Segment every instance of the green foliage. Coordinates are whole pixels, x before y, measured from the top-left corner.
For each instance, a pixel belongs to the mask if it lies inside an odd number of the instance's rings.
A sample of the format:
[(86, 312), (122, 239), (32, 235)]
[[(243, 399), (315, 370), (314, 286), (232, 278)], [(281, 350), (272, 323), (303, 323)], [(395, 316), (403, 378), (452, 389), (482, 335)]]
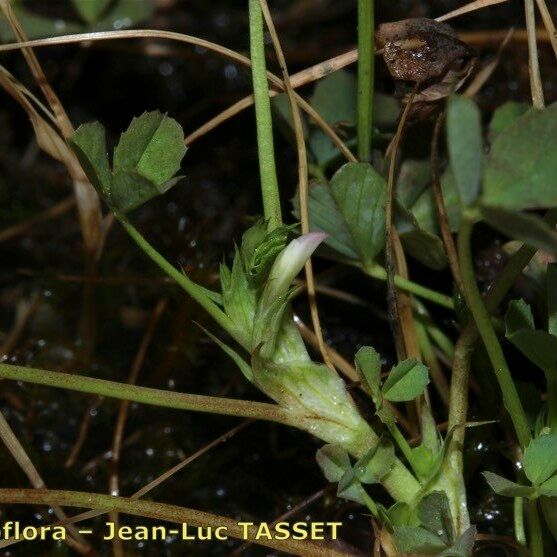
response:
[(491, 142), (502, 132), (515, 122), (519, 118), (531, 109), (531, 104), (509, 101), (498, 107), (494, 112), (489, 127), (489, 138)]
[(557, 472), (557, 434), (547, 434), (539, 436), (531, 441), (530, 445), (524, 451), (523, 465), (524, 471), (528, 479), (535, 485), (541, 485), (553, 475)]
[(557, 433), (542, 433), (533, 439), (525, 450), (522, 463), (525, 475), (532, 485), (520, 485), (491, 472), (484, 472), (484, 476), (491, 487), (497, 494), (510, 497), (521, 497), (535, 499), (541, 496), (546, 497), (557, 497)]
[[(383, 248), (385, 240), (385, 204), (386, 184), (384, 178), (376, 172), (369, 163), (347, 163), (338, 170), (328, 185), (318, 184), (311, 187), (308, 200), (311, 230), (328, 233), (325, 243), (344, 257), (361, 261), (365, 265), (370, 265)], [(295, 215), (300, 216), (296, 198), (294, 199)]]
[[(356, 106), (356, 94), (357, 88), (356, 81), (353, 75), (344, 71), (339, 71), (333, 73), (317, 83), (310, 101), (311, 106), (323, 117), (325, 121), (338, 131), (342, 129), (344, 135), (348, 132), (348, 146), (355, 146)], [(327, 136), (320, 130), (313, 127), (309, 139), (309, 147), (319, 166), (326, 167), (337, 157), (339, 153), (337, 148)]]
[(529, 498), (535, 496), (535, 489), (531, 486), (518, 484), (494, 473), (490, 472), (484, 472), (483, 474), (491, 489), (497, 494), (510, 497), (520, 497)]
[(539, 217), (531, 214), (520, 213), (497, 207), (491, 207), (483, 206), (481, 210), (483, 218), (495, 229), (513, 239), (521, 241), (530, 246), (555, 254), (557, 253), (557, 232)]
[(509, 305), (505, 321), (506, 325), (506, 336), (529, 360), (542, 369), (547, 372), (553, 368), (557, 363), (557, 337), (554, 336), (544, 331), (534, 329), (534, 321), (532, 313), (529, 307), (522, 299), (518, 301), (512, 301)]
[(496, 136), (487, 159), (483, 183), (482, 204), (489, 206), (494, 206), (514, 210), (552, 207), (557, 205), (557, 189), (554, 184), (557, 173), (557, 159), (554, 155), (554, 148), (557, 136), (557, 104), (553, 104), (542, 110), (531, 110), (515, 120)]
[(399, 552), (406, 554), (433, 555), (447, 557), (468, 557), (472, 556), (476, 532), (475, 527), (471, 527), (456, 538), (448, 500), (446, 494), (438, 491), (433, 491), (424, 497), (419, 503), (417, 516), (408, 509), (391, 507), (387, 514), (392, 526), (395, 543)]
[(425, 387), (429, 382), (429, 377), (427, 367), (417, 360), (410, 359), (399, 363), (392, 369), (382, 387), (382, 393), (384, 398), (393, 402), (400, 402), (412, 400), (422, 394)]
[(186, 152), (182, 127), (173, 119), (162, 113), (155, 111), (144, 113), (140, 118), (134, 118), (126, 131), (122, 134), (114, 152), (113, 166), (115, 174), (122, 172), (141, 176), (160, 187), (173, 177), (180, 168), (180, 163)]
[(112, 0), (72, 0), (72, 3), (83, 20), (88, 23), (92, 23), (97, 21), (110, 4)]
[(480, 111), (475, 103), (471, 99), (461, 96), (452, 96), (448, 101), (446, 118), (447, 124), (447, 136), (450, 164), (463, 205), (468, 206), (474, 203), (479, 194), (482, 174), (483, 160), (483, 146)]
[(115, 150), (113, 172), (110, 171), (106, 147), (105, 131), (103, 126), (97, 122), (80, 126), (70, 139), (70, 143), (88, 177), (113, 210), (123, 213), (129, 212), (156, 196), (165, 192), (176, 183), (177, 179), (171, 179), (178, 169), (186, 150), (182, 128), (176, 121), (167, 116), (155, 111), (146, 113), (132, 121), (127, 131), (123, 133)]
[[(110, 0), (66, 0), (69, 15), (73, 16), (73, 11), (82, 19), (83, 23), (77, 22), (71, 18), (65, 19), (59, 17), (53, 18), (46, 17), (33, 11), (24, 0), (10, 0), (11, 6), (19, 22), (25, 31), (28, 38), (33, 39), (86, 32), (129, 28), (152, 17), (155, 11), (155, 0), (118, 0), (114, 3)], [(4, 18), (0, 18), (0, 36), (4, 42), (10, 42), (16, 39), (8, 23)]]

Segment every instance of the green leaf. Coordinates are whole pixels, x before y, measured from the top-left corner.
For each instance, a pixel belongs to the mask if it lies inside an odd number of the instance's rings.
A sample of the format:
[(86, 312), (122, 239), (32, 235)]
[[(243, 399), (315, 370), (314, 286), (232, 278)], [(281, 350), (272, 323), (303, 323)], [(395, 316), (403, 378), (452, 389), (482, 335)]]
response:
[(448, 102), (447, 111), (447, 137), (450, 165), (455, 177), (460, 198), (465, 206), (473, 204), (479, 195), (483, 163), (483, 146), (480, 111), (474, 101), (466, 97), (460, 96), (451, 96)]
[(392, 369), (383, 386), (382, 393), (384, 398), (393, 402), (399, 402), (412, 400), (421, 394), (426, 386), (429, 382), (428, 368), (417, 360), (410, 359), (399, 363)]
[[(365, 265), (370, 265), (384, 247), (385, 229), (385, 217), (384, 210), (386, 187), (385, 179), (375, 171), (372, 166), (366, 163), (347, 163), (336, 172), (329, 185), (317, 184), (310, 187), (308, 204), (311, 230), (328, 233), (325, 243), (343, 256), (361, 261)], [(293, 201), (295, 217), (300, 217), (298, 201), (295, 197)]]
[(506, 332), (507, 336), (511, 335), (522, 329), (528, 329), (535, 330), (534, 318), (530, 306), (522, 299), (518, 300), (512, 300), (509, 305), (505, 318)]
[[(455, 177), (450, 166), (449, 166), (441, 177), (441, 188), (451, 231), (456, 232), (459, 228), (462, 215), (462, 210), (461, 203)], [(418, 222), (421, 228), (435, 234), (439, 234), (439, 227), (432, 189), (428, 187), (418, 199), (411, 210)]]
[(88, 23), (92, 23), (97, 21), (113, 0), (72, 0), (72, 3), (82, 19)]
[(531, 441), (529, 445), (524, 452), (523, 465), (526, 476), (534, 485), (540, 485), (557, 472), (557, 432), (551, 434), (541, 435)]
[(438, 555), (439, 552), (446, 549), (446, 545), (441, 538), (422, 527), (402, 526), (395, 526), (393, 535), (398, 552), (404, 553), (434, 555)]
[(453, 546), (441, 552), (437, 557), (471, 557), (473, 554), (474, 545), (477, 534), (476, 526), (471, 526), (458, 537)]
[(327, 480), (332, 483), (338, 483), (347, 471), (351, 469), (351, 465), (349, 456), (345, 449), (344, 449), (338, 445), (330, 444), (324, 446), (317, 451), (316, 458), (318, 464)]
[(330, 444), (323, 447), (317, 451), (316, 457), (318, 464), (327, 480), (332, 483), (338, 483), (337, 496), (365, 505), (365, 493), (363, 488), (356, 478), (351, 467), (349, 455), (340, 445)]
[(114, 173), (110, 197), (110, 201), (115, 209), (123, 213), (128, 212), (140, 206), (144, 203), (164, 192), (168, 188), (163, 188), (159, 189), (153, 182), (134, 171), (120, 170)]
[[(338, 207), (328, 184), (317, 183), (310, 183), (308, 199), (309, 217), (310, 231), (324, 232), (328, 235), (324, 242), (328, 246), (343, 256), (353, 260), (358, 260), (358, 252), (343, 216)], [(299, 199), (297, 194), (292, 200), (293, 208), (293, 213), (296, 218), (300, 220), (299, 203)]]
[(438, 455), (430, 448), (423, 444), (416, 447), (412, 448), (412, 466), (418, 476), (422, 479), (429, 479), (435, 470), (438, 463)]
[(554, 475), (543, 483), (539, 488), (539, 493), (545, 496), (557, 497), (557, 475)]
[[(346, 71), (336, 71), (318, 82), (310, 101), (311, 106), (338, 132), (340, 127), (351, 129), (354, 138), (354, 128), (356, 121), (356, 80), (353, 74)], [(317, 162), (320, 166), (325, 167), (339, 155), (338, 149), (322, 131), (312, 126), (309, 141), (309, 147)]]
[(220, 278), (222, 293), (223, 304), (225, 312), (234, 323), (237, 330), (238, 338), (242, 339), (243, 346), (251, 346), (257, 303), (257, 296), (255, 290), (250, 283), (244, 271), (240, 254), (236, 251), (231, 270), (224, 263), (220, 268)]
[(409, 211), (403, 207), (400, 203), (395, 202), (395, 226), (399, 234), (405, 252), (419, 261), (424, 265), (435, 270), (443, 270), (447, 265), (447, 260), (442, 240), (437, 236), (421, 228), (415, 216)]
[(511, 101), (509, 101), (498, 107), (494, 113), (489, 126), (489, 138), (491, 142), (502, 132), (515, 122), (519, 118), (532, 108), (530, 104)]
[(483, 472), (483, 475), (489, 485), (495, 493), (503, 496), (528, 498), (535, 495), (535, 488), (531, 486), (520, 485), (494, 473), (490, 472)]
[(159, 186), (171, 179), (179, 169), (186, 150), (183, 131), (180, 125), (173, 119), (157, 111), (143, 113), (139, 118), (134, 118), (127, 131), (122, 134), (114, 152), (114, 171), (134, 171)]
[(117, 0), (115, 6), (105, 15), (90, 26), (91, 30), (98, 31), (108, 29), (127, 29), (143, 21), (149, 20), (155, 14), (156, 4), (155, 0)]
[(355, 356), (355, 360), (356, 368), (360, 376), (362, 382), (367, 388), (372, 396), (372, 398), (376, 404), (380, 403), (382, 398), (381, 391), (381, 359), (379, 353), (373, 347), (365, 346), (358, 350)]
[(557, 364), (557, 338), (543, 331), (539, 330), (522, 329), (511, 334), (507, 334), (507, 337), (513, 344), (517, 348), (531, 361), (542, 370), (547, 371)]
[(551, 262), (547, 267), (546, 287), (547, 297), (548, 326), (547, 330), (552, 336), (557, 336), (557, 264)]
[[(11, 0), (10, 3), (16, 17), (21, 26), (25, 31), (26, 36), (30, 39), (58, 36), (68, 34), (80, 33), (86, 30), (84, 26), (80, 23), (56, 17), (56, 19), (43, 16), (30, 11), (21, 0)], [(12, 42), (17, 39), (14, 34), (8, 21), (4, 17), (0, 17), (0, 36), (3, 42)]]
[(360, 260), (365, 264), (370, 264), (383, 248), (385, 240), (385, 214), (386, 184), (384, 178), (376, 172), (370, 164), (364, 163), (347, 163), (336, 172), (331, 181), (331, 191), (336, 204), (343, 217)]
[(405, 208), (410, 210), (429, 185), (431, 179), (430, 164), (428, 160), (416, 160), (410, 159), (402, 162), (400, 168), (396, 183), (396, 198)]
[(519, 240), (533, 247), (555, 254), (557, 254), (557, 232), (538, 216), (506, 210), (502, 208), (483, 206), (481, 209), (483, 217), (493, 228), (515, 240)]
[(69, 140), (69, 144), (75, 153), (84, 171), (91, 182), (98, 192), (106, 198), (110, 199), (112, 180), (112, 176), (110, 170), (106, 144), (106, 134), (104, 126), (98, 122), (82, 124), (74, 133)]
[(532, 110), (517, 119), (496, 137), (487, 160), (484, 176), (482, 201), (484, 205), (495, 206), (513, 210), (553, 207), (557, 205), (557, 189), (554, 184), (557, 174), (557, 158), (553, 155), (557, 136), (557, 104), (553, 104), (542, 110)]
[(387, 438), (381, 438), (362, 458), (358, 460), (354, 466), (354, 472), (357, 479), (361, 482), (367, 484), (372, 484), (379, 483), (392, 469), (395, 459), (395, 453), (393, 444)]
[(455, 536), (452, 517), (447, 496), (444, 492), (434, 491), (425, 496), (420, 503), (419, 508), (419, 517), (422, 524), (426, 529), (440, 537), (447, 546), (454, 542)]

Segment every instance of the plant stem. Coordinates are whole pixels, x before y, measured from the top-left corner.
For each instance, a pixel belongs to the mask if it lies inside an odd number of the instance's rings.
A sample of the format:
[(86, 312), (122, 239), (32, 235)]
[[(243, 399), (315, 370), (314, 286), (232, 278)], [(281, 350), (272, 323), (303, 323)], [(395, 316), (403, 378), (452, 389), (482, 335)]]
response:
[(536, 500), (528, 500), (528, 526), (529, 524), (528, 532), (530, 540), (529, 548), (532, 557), (544, 557), (543, 537), (541, 524)]
[(146, 255), (150, 257), (167, 275), (173, 279), (197, 302), (211, 315), (220, 326), (236, 338), (234, 322), (207, 296), (204, 288), (194, 282), (177, 269), (158, 252), (141, 234), (124, 216), (117, 215), (122, 225), (131, 237)]
[(155, 389), (90, 377), (18, 366), (0, 363), (0, 378), (8, 379), (104, 396), (162, 407), (232, 416), (266, 420), (293, 426), (298, 426), (301, 422), (285, 409), (273, 404), (215, 397)]
[(520, 497), (515, 497), (513, 503), (514, 526), (515, 538), (518, 544), (526, 547), (526, 535), (524, 525), (524, 499)]
[(258, 150), (261, 186), (263, 200), (264, 214), (270, 230), (277, 228), (282, 222), (280, 200), (275, 160), (272, 118), (266, 67), (264, 34), (262, 10), (258, 0), (249, 0), (250, 49), (252, 68), (252, 77), (255, 105)]
[[(454, 492), (454, 497), (460, 499), (459, 508), (466, 509), (466, 493), (463, 478), (463, 462), (462, 453), (465, 436), (465, 427), (459, 427), (466, 423), (468, 408), (468, 389), (471, 360), (478, 333), (475, 323), (472, 319), (463, 329), (455, 347), (450, 392), (450, 398), (448, 422), (448, 431), (454, 430), (453, 439), (449, 451), (445, 471)], [(501, 303), (517, 278), (535, 254), (537, 250), (524, 244), (511, 258), (499, 276), (484, 300), (487, 309), (490, 313)], [(557, 210), (553, 209), (547, 212), (543, 220), (553, 227), (557, 221)], [(515, 514), (517, 504), (515, 500)]]
[(371, 149), (373, 117), (373, 98), (375, 59), (374, 26), (374, 0), (358, 0), (358, 95), (357, 106), (358, 122), (357, 126), (358, 144), (358, 157), (360, 161), (369, 161), (371, 156)]
[[(428, 288), (404, 278), (399, 275), (394, 275), (394, 282), (396, 287), (416, 295), (417, 296), (435, 303), (448, 309), (454, 309), (454, 304), (451, 297)], [(387, 273), (386, 269), (376, 264), (374, 264), (362, 268), (367, 275), (382, 281), (387, 281)]]
[[(179, 524), (187, 523), (192, 529), (199, 527), (210, 527), (214, 529), (223, 526), (228, 536), (242, 540), (246, 539), (242, 525), (237, 520), (192, 509), (157, 502), (86, 492), (54, 490), (0, 489), (0, 503), (4, 504), (11, 503), (46, 505), (59, 504), (65, 507), (72, 507), (113, 511), (131, 515)], [(324, 546), (312, 541), (290, 539), (280, 540), (275, 537), (256, 536), (257, 526), (251, 526), (248, 530), (248, 539), (254, 542), (280, 551), (292, 555), (323, 557), (350, 557), (351, 554), (342, 550)]]
[(525, 0), (525, 12), (527, 32), (529, 57), (529, 64), (530, 80), (532, 100), (534, 108), (539, 110), (543, 109), (545, 105), (543, 88), (539, 65), (536, 32), (535, 9), (534, 0)]
[(469, 211), (464, 213), (458, 236), (458, 242), (460, 265), (464, 284), (465, 296), (479, 333), (484, 344), (494, 370), (502, 392), (504, 404), (510, 414), (520, 446), (524, 449), (529, 443), (531, 439), (531, 434), (525, 412), (511, 375), (500, 344), (492, 324), (490, 316), (477, 285), (471, 252), (471, 236), (476, 216)]

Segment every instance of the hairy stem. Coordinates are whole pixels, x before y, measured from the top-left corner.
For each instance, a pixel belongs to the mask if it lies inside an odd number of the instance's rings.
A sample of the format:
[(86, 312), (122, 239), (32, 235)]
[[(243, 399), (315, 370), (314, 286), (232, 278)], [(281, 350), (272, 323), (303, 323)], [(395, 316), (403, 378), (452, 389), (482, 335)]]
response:
[(297, 427), (300, 421), (288, 411), (274, 404), (223, 398), (162, 390), (111, 381), (90, 377), (18, 366), (0, 363), (0, 378), (8, 379), (104, 396), (162, 407), (232, 416), (267, 420)]
[(358, 0), (358, 93), (357, 108), (358, 120), (357, 124), (358, 146), (358, 158), (362, 161), (368, 161), (371, 156), (371, 149), (373, 117), (373, 98), (375, 59), (374, 28), (374, 0)]
[(266, 65), (262, 10), (258, 0), (249, 0), (250, 49), (252, 69), (252, 77), (255, 105), (258, 150), (261, 186), (263, 200), (264, 214), (271, 230), (280, 226), (282, 222), (280, 200), (275, 160), (274, 147), (272, 118)]
[(57, 504), (66, 507), (71, 507), (97, 509), (119, 512), (125, 514), (178, 524), (186, 523), (193, 529), (197, 527), (209, 527), (213, 528), (224, 527), (227, 535), (234, 538), (243, 540), (248, 539), (256, 543), (293, 555), (313, 557), (349, 557), (349, 553), (310, 541), (292, 539), (280, 540), (276, 538), (256, 537), (257, 527), (253, 526), (246, 531), (248, 535), (244, 536), (243, 525), (236, 520), (192, 509), (161, 503), (87, 492), (52, 490), (0, 489), (0, 504), (10, 503), (48, 505)]

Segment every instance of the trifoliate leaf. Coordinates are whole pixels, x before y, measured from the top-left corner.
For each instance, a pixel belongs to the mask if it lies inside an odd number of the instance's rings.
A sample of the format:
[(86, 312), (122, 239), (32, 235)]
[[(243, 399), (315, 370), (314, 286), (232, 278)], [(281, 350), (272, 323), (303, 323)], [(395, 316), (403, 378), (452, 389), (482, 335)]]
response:
[(383, 385), (382, 392), (384, 398), (393, 402), (399, 402), (412, 400), (421, 394), (426, 386), (429, 382), (428, 368), (417, 360), (410, 359), (399, 363), (391, 371), (387, 379)]
[(139, 118), (134, 118), (127, 131), (122, 134), (119, 142), (115, 149), (113, 165), (115, 173), (121, 170), (136, 172), (159, 186), (171, 179), (180, 168), (181, 161), (186, 151), (183, 131), (180, 125), (173, 119), (157, 111), (143, 113)]

